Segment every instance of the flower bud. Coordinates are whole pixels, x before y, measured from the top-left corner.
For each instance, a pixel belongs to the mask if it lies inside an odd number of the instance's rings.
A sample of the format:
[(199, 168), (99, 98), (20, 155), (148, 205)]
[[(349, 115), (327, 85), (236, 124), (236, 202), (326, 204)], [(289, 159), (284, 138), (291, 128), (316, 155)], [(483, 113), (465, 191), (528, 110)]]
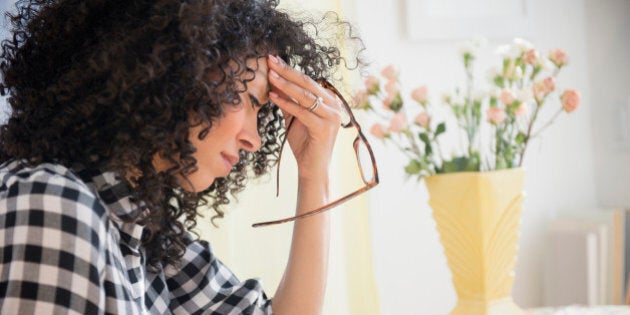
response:
[(394, 96), (390, 95), (389, 95), (384, 98), (386, 99), (383, 99), (382, 104), (383, 108), (387, 110), (391, 110), (392, 103), (394, 99)]
[(426, 129), (427, 128), (429, 127), (430, 118), (429, 114), (425, 111), (423, 111), (415, 116), (414, 121), (416, 124)]
[(391, 80), (396, 81), (398, 78), (398, 72), (396, 68), (393, 65), (389, 65), (382, 69), (381, 74), (384, 77), (389, 80)]
[(511, 89), (507, 88), (501, 91), (499, 97), (498, 97), (501, 102), (506, 105), (509, 105), (513, 103), (515, 99), (515, 96)]
[(373, 95), (377, 94), (380, 88), (379, 87), (379, 79), (374, 76), (368, 76), (365, 81), (365, 86), (366, 90), (369, 95)]
[(496, 125), (503, 123), (506, 119), (507, 117), (506, 113), (504, 109), (499, 107), (489, 107), (486, 112), (488, 119), (488, 120), (491, 124)]
[(399, 89), (396, 81), (394, 80), (388, 80), (384, 87), (385, 91), (387, 92), (388, 96), (395, 96), (399, 91)]
[(543, 89), (545, 94), (548, 94), (554, 91), (556, 87), (555, 80), (553, 77), (548, 77), (543, 80)]
[(362, 90), (358, 92), (357, 92), (353, 98), (356, 105), (358, 109), (369, 109), (370, 107), (369, 99), (368, 94), (366, 90)]
[(561, 96), (561, 102), (564, 110), (568, 113), (570, 113), (578, 108), (580, 103), (581, 97), (579, 91), (572, 89), (564, 91), (564, 92)]
[(423, 105), (426, 104), (427, 100), (428, 92), (426, 85), (422, 85), (412, 91), (411, 96), (413, 100)]
[(407, 122), (404, 113), (400, 112), (399, 112), (394, 115), (390, 121), (389, 130), (389, 131), (397, 133), (399, 133), (403, 131), (407, 128)]
[(540, 57), (540, 56), (539, 52), (535, 49), (532, 48), (525, 53), (524, 60), (527, 64), (534, 66), (538, 64)]
[(555, 64), (558, 68), (560, 68), (565, 65), (566, 65), (568, 60), (567, 55), (565, 51), (561, 49), (554, 49), (549, 52), (549, 60)]
[(385, 128), (382, 124), (378, 123), (375, 123), (370, 129), (370, 133), (377, 138), (381, 139), (385, 138), (386, 134)]
[(523, 102), (521, 102), (514, 112), (517, 117), (523, 116), (527, 114), (528, 110), (528, 108), (527, 103)]

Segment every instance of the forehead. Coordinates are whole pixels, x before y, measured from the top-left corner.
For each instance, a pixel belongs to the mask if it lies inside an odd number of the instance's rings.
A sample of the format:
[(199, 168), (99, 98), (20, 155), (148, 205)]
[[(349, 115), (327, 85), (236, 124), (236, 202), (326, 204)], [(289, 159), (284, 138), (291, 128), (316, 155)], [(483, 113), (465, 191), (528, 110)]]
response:
[[(217, 89), (221, 90), (226, 88), (225, 81), (229, 75), (234, 75), (234, 87), (236, 90), (243, 91), (245, 87), (247, 88), (244, 92), (256, 98), (258, 102), (262, 104), (268, 102), (268, 95), (270, 90), (270, 86), (268, 80), (268, 67), (266, 57), (260, 57), (258, 58), (250, 58), (244, 61), (246, 62), (233, 60), (229, 61), (221, 70), (210, 71), (206, 72), (206, 79), (214, 82)], [(242, 85), (246, 82), (246, 86)]]
[(254, 76), (253, 80), (247, 83), (247, 92), (251, 95), (257, 98), (259, 102), (267, 102), (270, 89), (268, 78), (268, 72), (267, 57), (261, 57), (259, 58), (252, 58), (247, 60), (246, 63), (247, 67), (254, 70)]

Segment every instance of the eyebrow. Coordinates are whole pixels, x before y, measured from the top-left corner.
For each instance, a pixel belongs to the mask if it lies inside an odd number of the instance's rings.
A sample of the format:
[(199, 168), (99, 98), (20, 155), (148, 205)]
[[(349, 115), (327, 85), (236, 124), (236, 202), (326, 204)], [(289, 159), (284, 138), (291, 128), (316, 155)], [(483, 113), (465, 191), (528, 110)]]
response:
[(252, 94), (248, 94), (252, 103), (253, 103), (255, 107), (261, 107), (265, 105), (266, 105), (272, 101), (270, 99), (266, 102), (261, 105), (260, 101), (253, 95)]
[[(270, 100), (269, 96), (268, 96), (271, 90), (271, 85), (268, 80), (267, 82), (265, 91), (263, 95), (264, 96), (266, 95), (268, 99), (268, 101), (262, 104), (263, 106), (264, 105), (272, 101)], [(251, 101), (255, 103), (255, 105), (259, 107), (261, 106), (261, 104), (258, 98), (254, 95), (250, 93), (248, 93)]]

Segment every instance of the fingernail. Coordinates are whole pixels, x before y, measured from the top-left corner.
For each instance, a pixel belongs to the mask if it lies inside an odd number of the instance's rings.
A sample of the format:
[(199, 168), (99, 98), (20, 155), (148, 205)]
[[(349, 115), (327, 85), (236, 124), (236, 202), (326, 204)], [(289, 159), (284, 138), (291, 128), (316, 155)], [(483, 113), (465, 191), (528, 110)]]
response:
[(279, 95), (277, 93), (273, 92), (269, 92), (269, 96), (272, 98), (279, 98)]
[(278, 64), (276, 63), (280, 63), (279, 62), (278, 58), (270, 54), (267, 56), (269, 56), (269, 60), (270, 58), (274, 63)]
[(273, 70), (270, 70), (270, 75), (275, 78), (278, 79), (276, 78), (280, 78), (279, 74)]

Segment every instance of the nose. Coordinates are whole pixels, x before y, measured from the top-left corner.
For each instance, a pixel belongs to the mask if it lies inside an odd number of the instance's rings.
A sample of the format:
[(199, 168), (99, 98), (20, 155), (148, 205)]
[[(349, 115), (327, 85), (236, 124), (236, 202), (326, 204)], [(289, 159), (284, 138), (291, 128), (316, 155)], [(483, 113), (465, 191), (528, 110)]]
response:
[(258, 132), (258, 126), (257, 115), (253, 115), (253, 119), (249, 119), (239, 134), (238, 140), (241, 147), (243, 149), (250, 152), (254, 152), (260, 149), (262, 144), (261, 142), (261, 138)]
[(261, 139), (257, 132), (254, 135), (240, 138), (239, 141), (242, 149), (243, 149), (250, 152), (254, 152), (260, 149), (261, 145)]

